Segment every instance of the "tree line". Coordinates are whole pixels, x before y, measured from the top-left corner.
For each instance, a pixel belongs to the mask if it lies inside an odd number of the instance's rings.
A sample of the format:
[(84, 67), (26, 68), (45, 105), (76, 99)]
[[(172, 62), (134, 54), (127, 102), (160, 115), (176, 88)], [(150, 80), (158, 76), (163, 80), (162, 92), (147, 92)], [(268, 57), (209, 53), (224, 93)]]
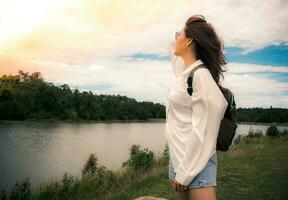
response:
[(246, 122), (265, 123), (271, 123), (275, 122), (280, 123), (287, 123), (288, 121), (288, 109), (284, 108), (272, 108), (272, 106), (269, 107), (271, 108), (254, 107), (256, 108), (237, 108), (237, 121), (242, 122)]
[(98, 120), (102, 121), (109, 120), (146, 120), (150, 118), (165, 118), (165, 108), (162, 104), (150, 102), (138, 102), (133, 98), (128, 98), (127, 96), (115, 95), (93, 94), (90, 90), (89, 92), (85, 91), (81, 92), (77, 89), (71, 90), (67, 84), (56, 86), (52, 83), (44, 80), (40, 72), (34, 72), (30, 74), (21, 70), (19, 70), (17, 75), (3, 75), (0, 79), (0, 119), (5, 120), (47, 119), (74, 120)]
[[(50, 82), (46, 82), (43, 78), (41, 72), (34, 72), (30, 74), (21, 70), (19, 70), (17, 75), (3, 75), (0, 79), (0, 119), (5, 120), (47, 119), (72, 120), (95, 120), (99, 121), (114, 120), (146, 120), (152, 118), (160, 118), (165, 119), (165, 105), (158, 103), (148, 102), (150, 101), (137, 102), (134, 98), (130, 98), (126, 96), (116, 95), (93, 94), (90, 90), (81, 92), (77, 89), (72, 90), (67, 84), (57, 86)], [(282, 108), (273, 108), (270, 105), (270, 108), (237, 108), (236, 115), (238, 122), (273, 123), (271, 122), (284, 123), (288, 122), (288, 109)]]

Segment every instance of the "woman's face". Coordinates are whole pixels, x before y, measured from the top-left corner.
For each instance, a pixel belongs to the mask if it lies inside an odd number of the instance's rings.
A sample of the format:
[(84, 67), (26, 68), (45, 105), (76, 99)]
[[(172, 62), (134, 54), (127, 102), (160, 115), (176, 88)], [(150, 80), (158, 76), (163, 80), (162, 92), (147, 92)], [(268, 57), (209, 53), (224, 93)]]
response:
[(179, 33), (178, 31), (178, 35), (175, 42), (175, 50), (174, 54), (177, 56), (179, 56), (183, 55), (187, 53), (187, 51), (190, 51), (190, 46), (189, 46), (191, 39), (192, 38), (189, 38), (185, 37), (184, 27), (185, 28), (184, 26)]

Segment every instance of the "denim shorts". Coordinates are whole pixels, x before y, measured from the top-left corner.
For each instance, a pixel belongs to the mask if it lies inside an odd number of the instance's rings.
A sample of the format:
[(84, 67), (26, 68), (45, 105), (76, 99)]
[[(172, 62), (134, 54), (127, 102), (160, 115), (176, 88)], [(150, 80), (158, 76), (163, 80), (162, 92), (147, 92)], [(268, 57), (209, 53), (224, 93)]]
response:
[[(217, 150), (211, 157), (208, 161), (208, 162), (202, 171), (194, 177), (194, 179), (189, 183), (188, 188), (198, 188), (211, 186), (215, 186), (217, 185), (216, 181), (217, 173)], [(169, 179), (173, 181), (175, 179), (176, 173), (175, 173), (170, 157), (169, 159), (169, 167), (168, 165), (169, 173)]]

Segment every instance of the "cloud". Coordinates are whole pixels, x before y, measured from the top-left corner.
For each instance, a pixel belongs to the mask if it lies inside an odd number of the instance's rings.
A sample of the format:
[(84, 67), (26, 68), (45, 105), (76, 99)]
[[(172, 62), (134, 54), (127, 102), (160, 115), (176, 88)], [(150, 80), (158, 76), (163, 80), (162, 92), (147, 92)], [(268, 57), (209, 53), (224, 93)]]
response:
[(286, 66), (280, 66), (278, 67), (266, 65), (260, 65), (245, 63), (232, 63), (234, 62), (227, 64), (227, 68), (230, 73), (254, 73), (259, 72), (263, 73), (264, 72), (268, 72), (266, 73), (272, 72), (287, 73), (287, 77), (288, 75), (288, 67)]
[[(193, 14), (201, 13), (205, 15), (207, 19), (215, 28), (223, 39), (226, 46), (236, 46), (246, 49), (242, 52), (245, 53), (273, 44), (287, 43), (288, 37), (288, 26), (284, 26), (288, 17), (287, 2), (279, 0), (257, 1), (210, 1), (206, 0), (202, 1), (189, 1), (185, 0), (173, 1), (136, 1), (126, 0), (122, 1), (110, 0), (104, 1), (80, 0), (66, 3), (61, 11), (53, 12), (53, 15), (49, 16), (49, 21), (15, 41), (12, 50), (18, 49), (20, 52), (25, 50), (26, 54), (30, 53), (46, 59), (47, 57), (54, 61), (63, 61), (68, 59), (72, 62), (83, 63), (88, 63), (87, 58), (91, 63), (101, 59), (107, 59), (121, 55), (128, 55), (136, 52), (165, 54), (167, 41), (173, 39), (175, 31), (182, 28), (187, 18)], [(27, 46), (26, 40), (33, 41), (33, 37), (37, 42)], [(36, 45), (44, 43), (46, 45)]]

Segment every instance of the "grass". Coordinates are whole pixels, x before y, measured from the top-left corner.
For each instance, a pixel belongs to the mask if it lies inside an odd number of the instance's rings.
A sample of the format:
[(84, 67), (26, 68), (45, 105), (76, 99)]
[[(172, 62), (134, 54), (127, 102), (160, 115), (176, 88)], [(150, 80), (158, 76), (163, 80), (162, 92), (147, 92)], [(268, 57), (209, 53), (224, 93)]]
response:
[[(288, 178), (288, 135), (275, 138), (272, 138), (264, 136), (259, 138), (245, 138), (238, 144), (233, 146), (226, 152), (217, 152), (218, 159), (216, 196), (218, 200), (225, 200), (229, 199), (238, 200), (284, 200), (288, 199), (288, 192), (287, 188)], [(173, 199), (173, 192), (168, 179), (168, 169), (166, 165), (160, 169), (158, 174), (149, 176), (142, 180), (134, 180), (130, 185), (115, 193), (107, 199), (116, 200), (133, 199), (140, 196), (150, 195), (158, 197), (163, 197), (169, 199)]]
[(247, 200), (251, 199), (272, 200), (288, 199), (288, 190), (285, 189), (288, 182), (288, 142), (287, 135), (283, 137), (271, 138), (267, 137), (255, 138), (246, 138), (237, 145), (233, 146), (232, 150), (225, 153), (218, 153), (218, 184), (216, 189), (217, 195), (217, 199), (243, 199)]

